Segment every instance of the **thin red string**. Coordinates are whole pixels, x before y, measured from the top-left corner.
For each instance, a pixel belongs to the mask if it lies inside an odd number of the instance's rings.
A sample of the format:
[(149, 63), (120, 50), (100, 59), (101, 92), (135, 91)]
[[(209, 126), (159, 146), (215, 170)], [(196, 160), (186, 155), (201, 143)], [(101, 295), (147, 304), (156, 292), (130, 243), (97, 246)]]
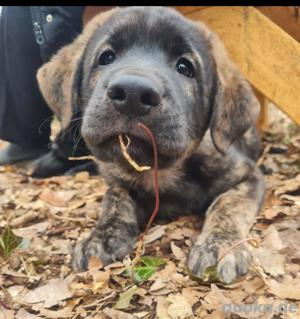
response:
[(154, 165), (152, 170), (153, 172), (153, 181), (155, 196), (155, 206), (153, 211), (144, 231), (140, 236), (140, 240), (143, 240), (144, 237), (147, 233), (150, 227), (158, 212), (159, 208), (159, 193), (158, 172), (158, 163), (157, 146), (154, 135), (148, 127), (142, 123), (139, 122), (138, 125), (140, 128), (144, 129), (150, 138), (152, 143), (154, 156)]

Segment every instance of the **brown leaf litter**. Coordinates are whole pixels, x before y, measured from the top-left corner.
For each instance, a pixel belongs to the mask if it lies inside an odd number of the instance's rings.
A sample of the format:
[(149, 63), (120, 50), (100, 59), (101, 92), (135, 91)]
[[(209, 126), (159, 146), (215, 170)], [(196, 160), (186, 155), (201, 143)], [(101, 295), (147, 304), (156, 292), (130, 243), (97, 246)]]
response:
[(300, 154), (300, 130), (282, 115), (263, 136), (264, 152), (259, 164), (266, 174), (267, 186), (267, 194), (264, 207), (251, 231), (250, 237), (258, 238), (260, 242), (259, 248), (255, 248), (247, 244), (253, 253), (253, 264), (248, 274), (238, 282), (229, 286), (210, 284), (204, 285), (191, 279), (185, 267), (185, 261), (192, 243), (203, 222), (192, 216), (182, 217), (166, 225), (154, 224), (145, 237), (145, 255), (163, 258), (168, 262), (139, 286), (133, 284), (125, 271), (130, 261), (126, 260), (103, 267), (101, 261), (96, 258), (90, 260), (88, 272), (73, 274), (70, 268), (70, 246), (78, 240), (85, 238), (95, 224), (100, 210), (100, 204), (107, 187), (101, 177), (90, 177), (86, 172), (80, 173), (73, 177), (62, 176), (39, 180), (34, 180), (27, 176), (26, 169), (9, 166), (0, 168), (0, 232), (9, 224), (16, 235), (26, 238), (29, 243), (27, 249), (17, 249), (9, 259), (1, 260), (0, 281), (0, 319), (33, 319), (40, 318), (105, 319), (109, 318), (118, 319), (152, 319), (156, 318), (169, 319), (200, 318), (206, 319), (271, 318), (300, 318)]

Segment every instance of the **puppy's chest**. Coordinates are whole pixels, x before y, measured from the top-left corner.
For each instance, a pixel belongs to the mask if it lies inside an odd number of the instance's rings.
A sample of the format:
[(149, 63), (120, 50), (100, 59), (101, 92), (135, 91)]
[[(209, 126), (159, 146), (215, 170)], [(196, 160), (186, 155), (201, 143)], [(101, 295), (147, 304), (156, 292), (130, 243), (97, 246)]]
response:
[[(212, 199), (210, 180), (203, 174), (199, 171), (195, 170), (191, 167), (187, 170), (185, 170), (181, 177), (173, 184), (168, 188), (164, 188), (160, 190), (160, 203), (159, 216), (164, 219), (173, 218), (180, 215), (195, 213), (200, 213), (206, 210)], [(133, 196), (145, 210), (151, 212), (154, 206), (155, 200), (153, 192), (146, 191), (141, 187), (135, 187), (132, 191)], [(159, 181), (163, 183), (163, 177)]]

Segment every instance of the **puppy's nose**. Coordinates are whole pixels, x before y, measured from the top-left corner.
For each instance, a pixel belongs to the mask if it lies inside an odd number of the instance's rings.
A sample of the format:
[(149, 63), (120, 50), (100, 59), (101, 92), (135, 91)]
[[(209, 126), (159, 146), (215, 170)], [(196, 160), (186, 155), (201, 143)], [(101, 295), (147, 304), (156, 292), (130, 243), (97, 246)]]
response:
[(161, 95), (158, 88), (155, 85), (152, 80), (145, 77), (140, 76), (136, 75), (121, 75), (113, 80), (110, 84), (108, 90), (108, 96), (112, 101), (115, 108), (121, 113), (130, 116), (142, 116), (148, 114), (152, 108), (158, 106), (161, 102)]

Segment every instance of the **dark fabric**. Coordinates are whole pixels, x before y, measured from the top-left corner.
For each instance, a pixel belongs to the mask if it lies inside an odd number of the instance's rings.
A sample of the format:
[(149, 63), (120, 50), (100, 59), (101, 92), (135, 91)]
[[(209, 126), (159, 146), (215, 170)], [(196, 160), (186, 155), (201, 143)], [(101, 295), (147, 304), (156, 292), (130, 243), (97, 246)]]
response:
[[(36, 79), (36, 72), (41, 65), (46, 62), (63, 46), (71, 42), (82, 29), (82, 16), (84, 7), (67, 6), (63, 7), (34, 7), (42, 14), (37, 18), (42, 19), (42, 30), (45, 40), (43, 44), (37, 45), (33, 25), (35, 19), (30, 6), (3, 7), (2, 14), (0, 18), (0, 131), (0, 139), (15, 143), (25, 147), (48, 147), (49, 141), (52, 113), (43, 99), (40, 93)], [(77, 144), (79, 131), (77, 126), (72, 121), (72, 126), (61, 132), (54, 147), (60, 155), (65, 157), (86, 155), (88, 151), (81, 137)], [(52, 14), (52, 22), (47, 22), (47, 14)]]
[(0, 77), (0, 138), (4, 140), (18, 144), (25, 147), (30, 147), (47, 146), (49, 141), (51, 112), (40, 93), (36, 79), (36, 72), (43, 62), (40, 53), (39, 47), (36, 43), (33, 34), (30, 11), (29, 7), (15, 6), (17, 7), (2, 7), (2, 14), (0, 18), (0, 68), (1, 72)]
[[(32, 15), (33, 22), (37, 19), (41, 19), (42, 31), (45, 38), (45, 42), (40, 45), (41, 53), (44, 61), (48, 61), (51, 57), (54, 54), (62, 47), (68, 43), (72, 42), (76, 37), (82, 30), (82, 18), (85, 6), (43, 6), (39, 7), (34, 7), (41, 13), (36, 17)], [(48, 22), (47, 18), (48, 14), (52, 16), (52, 21)], [(35, 9), (31, 12), (34, 13)]]

